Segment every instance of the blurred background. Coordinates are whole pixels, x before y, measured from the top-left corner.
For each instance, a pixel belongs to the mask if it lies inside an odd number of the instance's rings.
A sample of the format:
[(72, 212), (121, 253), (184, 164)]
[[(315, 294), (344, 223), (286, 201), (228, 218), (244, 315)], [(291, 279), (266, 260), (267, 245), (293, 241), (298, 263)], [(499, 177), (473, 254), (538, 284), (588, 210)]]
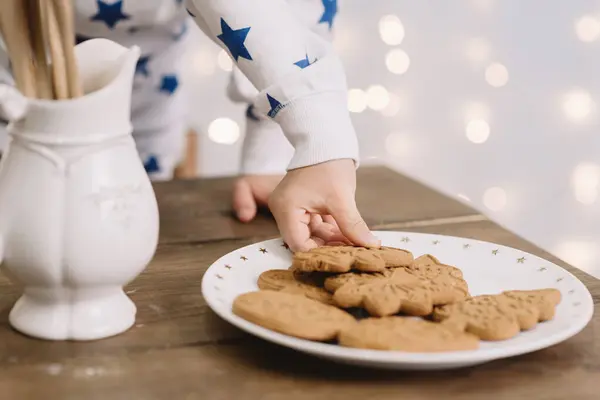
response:
[[(502, 225), (568, 262), (600, 277), (600, 208), (597, 203), (600, 178), (600, 138), (597, 102), (600, 97), (600, 0), (545, 1), (541, 0), (464, 0), (442, 1), (376, 0), (339, 0), (340, 11), (335, 22), (335, 47), (345, 63), (350, 88), (348, 102), (360, 140), (363, 164), (384, 164), (472, 206)], [(228, 101), (225, 91), (232, 65), (230, 58), (194, 27), (188, 39), (192, 43), (184, 78), (192, 106), (190, 125), (198, 135), (198, 173), (203, 176), (233, 175), (238, 172), (240, 146), (243, 139), (244, 108)]]

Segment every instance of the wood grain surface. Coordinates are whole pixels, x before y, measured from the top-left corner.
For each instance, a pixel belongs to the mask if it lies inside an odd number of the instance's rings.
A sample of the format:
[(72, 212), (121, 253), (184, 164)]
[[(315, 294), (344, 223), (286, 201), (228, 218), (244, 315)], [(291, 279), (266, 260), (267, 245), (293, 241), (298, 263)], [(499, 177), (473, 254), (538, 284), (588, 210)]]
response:
[[(125, 289), (139, 308), (136, 326), (120, 336), (90, 343), (48, 342), (27, 338), (13, 331), (7, 323), (7, 314), (18, 295), (18, 289), (0, 277), (0, 399), (171, 399), (233, 400), (238, 399), (292, 400), (309, 398), (330, 400), (425, 399), (545, 399), (598, 399), (600, 395), (600, 321), (598, 314), (583, 332), (562, 344), (531, 354), (456, 371), (416, 373), (369, 370), (338, 365), (300, 354), (251, 337), (220, 320), (207, 306), (200, 293), (201, 278), (210, 264), (225, 253), (277, 233), (269, 218), (245, 226), (236, 222), (228, 215), (229, 178), (160, 184), (156, 186), (164, 221), (169, 221), (155, 258), (146, 271)], [(360, 203), (370, 222), (379, 227), (459, 236), (495, 242), (524, 250), (556, 262), (578, 276), (593, 293), (595, 303), (600, 302), (600, 281), (565, 264), (483, 218), (471, 218), (473, 211), (390, 171), (378, 168), (361, 171)], [(466, 222), (451, 222), (464, 217)]]

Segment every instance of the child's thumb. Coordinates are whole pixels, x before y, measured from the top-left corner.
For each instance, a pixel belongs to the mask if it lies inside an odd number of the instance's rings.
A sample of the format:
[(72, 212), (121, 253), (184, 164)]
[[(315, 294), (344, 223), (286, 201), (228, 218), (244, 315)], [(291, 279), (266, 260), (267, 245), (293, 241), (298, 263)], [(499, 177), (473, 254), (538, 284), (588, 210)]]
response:
[(374, 236), (361, 216), (354, 202), (346, 206), (334, 208), (331, 209), (331, 214), (339, 226), (341, 233), (353, 243), (353, 244), (366, 247), (380, 247), (381, 244), (379, 239)]
[(246, 180), (240, 179), (235, 184), (233, 191), (233, 208), (239, 220), (243, 222), (249, 222), (255, 217), (257, 210), (257, 206), (250, 186)]

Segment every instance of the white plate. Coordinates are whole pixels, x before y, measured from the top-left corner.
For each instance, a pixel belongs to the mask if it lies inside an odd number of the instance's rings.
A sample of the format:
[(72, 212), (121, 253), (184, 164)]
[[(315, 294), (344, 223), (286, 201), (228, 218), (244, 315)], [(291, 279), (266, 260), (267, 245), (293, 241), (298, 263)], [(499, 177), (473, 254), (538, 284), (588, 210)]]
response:
[(416, 256), (428, 253), (438, 257), (441, 262), (459, 267), (463, 271), (472, 295), (497, 293), (506, 290), (518, 290), (548, 288), (558, 288), (562, 294), (562, 301), (558, 307), (555, 320), (538, 325), (533, 331), (525, 332), (510, 340), (498, 342), (482, 342), (479, 350), (441, 353), (415, 353), (353, 349), (294, 338), (261, 327), (235, 316), (231, 310), (234, 299), (240, 294), (258, 289), (256, 284), (259, 274), (266, 270), (288, 268), (291, 262), (291, 254), (280, 240), (271, 240), (248, 246), (232, 252), (215, 262), (207, 271), (203, 278), (202, 287), (203, 296), (210, 307), (221, 317), (237, 327), (261, 338), (299, 351), (340, 362), (381, 368), (427, 370), (464, 367), (531, 352), (559, 343), (575, 335), (585, 327), (593, 315), (593, 300), (588, 290), (579, 280), (559, 266), (533, 255), (514, 249), (486, 242), (447, 236), (398, 232), (376, 232), (384, 245), (408, 249)]

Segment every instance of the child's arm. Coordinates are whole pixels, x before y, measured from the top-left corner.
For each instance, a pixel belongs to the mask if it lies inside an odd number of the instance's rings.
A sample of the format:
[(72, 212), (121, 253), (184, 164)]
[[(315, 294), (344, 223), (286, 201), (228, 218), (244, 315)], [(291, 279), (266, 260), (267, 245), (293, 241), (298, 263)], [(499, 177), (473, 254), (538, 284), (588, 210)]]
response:
[(348, 158), (358, 162), (358, 147), (356, 137), (347, 108), (345, 74), (340, 61), (329, 43), (305, 27), (291, 11), (289, 5), (283, 0), (256, 1), (240, 0), (188, 0), (188, 9), (200, 27), (213, 40), (231, 54), (236, 64), (260, 92), (255, 103), (255, 111), (266, 115), (280, 124), (287, 138), (295, 149), (295, 153), (288, 168), (293, 169), (316, 164), (331, 160)]
[[(378, 241), (374, 238), (357, 210), (354, 198), (355, 190), (355, 167), (358, 162), (358, 143), (347, 108), (345, 74), (340, 61), (334, 53), (330, 44), (306, 28), (292, 12), (285, 0), (256, 1), (242, 0), (187, 0), (188, 10), (200, 28), (219, 45), (228, 51), (240, 69), (260, 92), (254, 104), (255, 110), (278, 123), (295, 151), (288, 168), (289, 172), (270, 198), (269, 204), (283, 237), (294, 251), (306, 250), (329, 240), (335, 240), (342, 235), (357, 245), (377, 245)], [(335, 13), (336, 0), (327, 0), (323, 18), (324, 22)]]

